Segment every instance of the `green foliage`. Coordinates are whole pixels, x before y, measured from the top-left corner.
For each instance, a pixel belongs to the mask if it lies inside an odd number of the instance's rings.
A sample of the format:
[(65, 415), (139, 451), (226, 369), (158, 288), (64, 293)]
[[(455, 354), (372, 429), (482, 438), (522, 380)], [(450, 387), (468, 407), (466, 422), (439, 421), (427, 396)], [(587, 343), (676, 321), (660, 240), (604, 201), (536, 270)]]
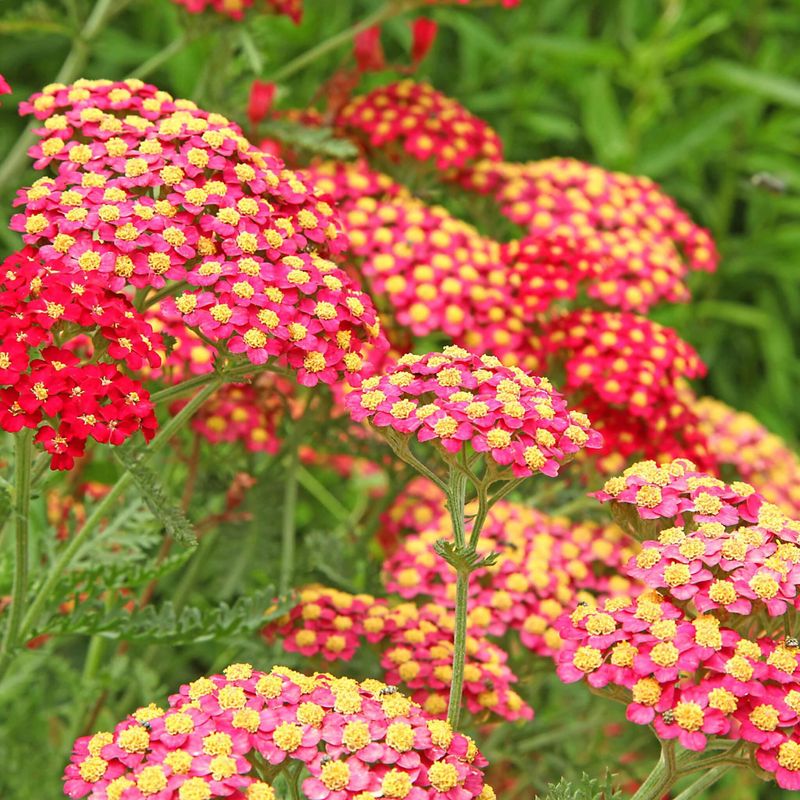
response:
[(271, 587), (239, 598), (232, 604), (221, 602), (210, 609), (191, 606), (178, 609), (169, 600), (158, 607), (150, 605), (132, 612), (119, 607), (108, 611), (92, 603), (81, 602), (72, 613), (55, 617), (41, 633), (99, 635), (107, 638), (142, 644), (165, 644), (175, 646), (213, 641), (227, 641), (238, 635), (255, 632), (287, 610), (287, 602), (275, 603), (276, 591)]
[(578, 780), (569, 780), (562, 778), (556, 785), (550, 784), (545, 795), (537, 795), (537, 800), (613, 800), (622, 796), (620, 791), (614, 788), (611, 776), (607, 775), (602, 779), (595, 779), (583, 773)]
[(306, 157), (318, 156), (338, 160), (351, 160), (357, 156), (358, 152), (354, 144), (348, 140), (337, 138), (331, 127), (311, 127), (288, 120), (274, 119), (261, 126), (261, 133), (299, 151)]
[(168, 535), (180, 543), (189, 546), (197, 546), (197, 540), (191, 523), (181, 509), (173, 502), (154, 471), (142, 463), (139, 455), (127, 447), (120, 447), (115, 450), (116, 457), (132, 476), (145, 502), (153, 515), (164, 527)]

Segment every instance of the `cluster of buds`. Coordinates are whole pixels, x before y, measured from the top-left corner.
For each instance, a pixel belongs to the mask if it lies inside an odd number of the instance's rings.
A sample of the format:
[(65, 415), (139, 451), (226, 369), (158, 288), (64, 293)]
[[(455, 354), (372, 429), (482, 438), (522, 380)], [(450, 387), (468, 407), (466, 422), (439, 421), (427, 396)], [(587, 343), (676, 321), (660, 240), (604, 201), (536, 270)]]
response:
[[(177, 4), (183, 6), (189, 13), (198, 14), (209, 11), (227, 16), (234, 20), (239, 21), (243, 20), (246, 12), (253, 7), (258, 0), (172, 0)], [(263, 10), (277, 14), (288, 16), (297, 24), (301, 22), (303, 11), (303, 0), (264, 0), (265, 4)]]
[(613, 515), (644, 544), (625, 570), (649, 588), (637, 598), (615, 597), (598, 605), (584, 604), (561, 620), (560, 631), (566, 643), (559, 656), (558, 674), (567, 682), (584, 678), (594, 687), (615, 687), (629, 692), (628, 719), (639, 724), (652, 724), (661, 739), (677, 738), (688, 750), (705, 750), (709, 734), (730, 739), (732, 747), (751, 752), (762, 769), (775, 775), (780, 787), (800, 789), (800, 647), (795, 637), (800, 579), (800, 523), (790, 520), (746, 483), (727, 483), (699, 471), (689, 460), (680, 459), (668, 463), (640, 462), (608, 481), (596, 497), (612, 504)]
[(429, 718), (419, 706), (390, 686), (376, 680), (362, 681), (319, 673), (309, 676), (280, 666), (267, 673), (255, 670), (248, 663), (231, 664), (222, 674), (198, 678), (170, 697), (166, 709), (153, 703), (138, 710), (111, 730), (78, 739), (64, 779), (66, 796), (94, 800), (204, 800), (222, 796), (234, 800), (276, 800), (276, 791), (264, 777), (298, 764), (307, 772), (301, 790), (311, 800), (367, 800), (378, 797), (408, 800), (454, 798), (494, 800), (494, 792), (484, 782), (482, 770), (486, 763), (471, 738), (454, 732), (446, 722)]

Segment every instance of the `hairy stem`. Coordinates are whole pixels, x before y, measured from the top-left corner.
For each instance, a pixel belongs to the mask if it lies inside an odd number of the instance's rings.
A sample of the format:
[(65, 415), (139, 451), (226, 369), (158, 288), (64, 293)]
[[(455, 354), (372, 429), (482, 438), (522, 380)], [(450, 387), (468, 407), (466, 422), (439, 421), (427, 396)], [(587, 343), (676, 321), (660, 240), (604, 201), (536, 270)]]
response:
[[(457, 580), (452, 677), (448, 708), (448, 720), (455, 730), (458, 726), (460, 719), (466, 655), (466, 643), (470, 569), (464, 566), (458, 567)], [(467, 477), (459, 470), (451, 465), (447, 495), (447, 505), (453, 528), (456, 547), (462, 549), (466, 547), (465, 515)]]
[(31, 476), (32, 444), (33, 433), (32, 429), (24, 429), (15, 435), (15, 481), (14, 500), (15, 538), (15, 562), (12, 591), (12, 599), (8, 623), (0, 650), (0, 663), (18, 645), (28, 586), (29, 538), (29, 519)]
[(296, 543), (296, 510), (298, 490), (299, 447), (296, 442), (289, 452), (285, 477), (282, 518), (281, 561), (280, 567), (279, 590), (281, 595), (286, 594), (291, 586), (294, 570)]
[(348, 28), (321, 42), (290, 61), (270, 76), (270, 80), (274, 82), (282, 82), (323, 56), (356, 38), (360, 33), (401, 13), (414, 5), (406, 0), (390, 0), (372, 14)]

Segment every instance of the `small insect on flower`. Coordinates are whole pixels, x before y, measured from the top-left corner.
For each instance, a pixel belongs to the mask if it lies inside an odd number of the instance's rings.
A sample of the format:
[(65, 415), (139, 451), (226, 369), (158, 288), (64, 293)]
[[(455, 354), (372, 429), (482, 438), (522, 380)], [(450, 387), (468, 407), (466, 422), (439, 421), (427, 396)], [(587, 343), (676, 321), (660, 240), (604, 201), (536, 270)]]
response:
[(670, 709), (667, 709), (662, 716), (665, 723), (669, 725), (673, 724), (675, 720), (674, 712)]
[(793, 637), (786, 637), (784, 641), (784, 646), (788, 648), (796, 649), (800, 648), (800, 639)]
[(394, 694), (398, 692), (397, 687), (393, 686), (387, 686), (379, 690), (378, 695), (381, 697)]

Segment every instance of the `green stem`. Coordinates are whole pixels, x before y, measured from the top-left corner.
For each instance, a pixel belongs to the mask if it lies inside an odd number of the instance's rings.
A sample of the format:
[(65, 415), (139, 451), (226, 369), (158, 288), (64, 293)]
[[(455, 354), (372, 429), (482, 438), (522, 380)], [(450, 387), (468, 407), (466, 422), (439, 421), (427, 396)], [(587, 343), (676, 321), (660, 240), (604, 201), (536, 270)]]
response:
[(351, 515), (349, 510), (310, 472), (302, 466), (298, 466), (297, 471), (297, 478), (300, 485), (334, 516), (337, 520), (342, 521), (348, 520)]
[(372, 14), (350, 27), (321, 42), (290, 61), (270, 76), (269, 80), (277, 83), (286, 81), (290, 77), (326, 54), (351, 41), (362, 32), (395, 16), (410, 8), (414, 4), (401, 0), (390, 0)]
[(683, 764), (689, 763), (694, 754), (689, 751), (682, 750), (676, 754), (674, 740), (661, 742), (661, 755), (654, 768), (630, 800), (660, 800), (670, 789), (681, 776)]
[[(451, 687), (448, 705), (448, 720), (453, 728), (457, 729), (460, 719), (466, 655), (466, 647), (470, 568), (462, 566), (458, 568), (457, 578), (454, 632), (454, 644)], [(466, 545), (465, 520), (466, 491), (467, 477), (459, 470), (451, 465), (448, 484), (447, 505), (452, 523), (456, 548), (463, 549)]]
[(706, 772), (678, 795), (674, 800), (690, 800), (698, 795), (706, 789), (713, 785), (727, 772), (732, 768), (732, 764), (723, 764), (712, 769)]
[(289, 452), (285, 478), (283, 507), (282, 512), (282, 534), (279, 588), (281, 596), (286, 594), (291, 586), (294, 570), (296, 542), (296, 511), (298, 488), (299, 448), (296, 443)]
[(8, 623), (0, 650), (0, 662), (18, 645), (28, 586), (29, 538), (29, 520), (31, 477), (32, 443), (33, 433), (32, 429), (24, 429), (15, 435), (15, 487), (14, 500), (15, 540), (16, 544), (11, 606)]
[[(88, 61), (91, 44), (105, 24), (120, 8), (113, 8), (117, 0), (98, 0), (80, 32), (74, 39), (71, 48), (54, 80), (55, 83), (69, 84), (78, 77)], [(12, 179), (24, 163), (28, 149), (34, 140), (33, 129), (41, 125), (40, 120), (33, 120), (26, 127), (0, 166), (0, 187), (11, 185)]]
[(454, 649), (452, 671), (452, 680), (448, 706), (448, 720), (453, 728), (457, 730), (460, 720), (466, 653), (467, 623), (470, 573), (466, 570), (459, 570), (457, 578), (454, 640)]
[[(46, 604), (62, 575), (83, 547), (89, 538), (133, 481), (132, 475), (126, 471), (120, 476), (115, 484), (95, 508), (78, 533), (71, 539), (50, 571), (21, 623), (20, 635), (24, 637), (38, 621)], [(206, 386), (199, 392), (163, 427), (143, 452), (142, 460), (148, 459), (166, 445), (209, 396), (218, 389), (221, 382), (218, 377), (214, 382)], [(0, 679), (4, 674), (9, 662), (9, 652), (5, 651), (0, 658)]]
[(191, 42), (194, 37), (189, 33), (184, 31), (159, 51), (136, 67), (128, 74), (127, 78), (134, 78), (143, 79), (159, 68), (187, 46)]

